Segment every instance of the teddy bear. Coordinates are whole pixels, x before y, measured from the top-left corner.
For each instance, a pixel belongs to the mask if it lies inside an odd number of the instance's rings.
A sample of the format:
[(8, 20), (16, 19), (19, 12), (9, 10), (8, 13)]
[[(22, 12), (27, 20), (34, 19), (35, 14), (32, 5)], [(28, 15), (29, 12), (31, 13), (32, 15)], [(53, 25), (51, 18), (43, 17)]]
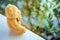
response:
[(5, 13), (7, 20), (8, 25), (11, 30), (16, 33), (20, 35), (24, 34), (26, 30), (26, 28), (25, 27), (21, 25), (22, 16), (21, 15), (21, 11), (14, 5), (8, 4), (6, 8), (5, 9)]

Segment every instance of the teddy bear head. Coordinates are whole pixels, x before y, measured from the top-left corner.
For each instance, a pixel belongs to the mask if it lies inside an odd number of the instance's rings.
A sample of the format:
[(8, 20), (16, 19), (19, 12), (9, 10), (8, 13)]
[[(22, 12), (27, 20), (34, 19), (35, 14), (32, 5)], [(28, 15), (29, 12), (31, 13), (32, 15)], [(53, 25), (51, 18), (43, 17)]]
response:
[(9, 3), (5, 9), (5, 14), (7, 18), (18, 18), (19, 12), (21, 16), (21, 13), (17, 7), (13, 5), (10, 4)]

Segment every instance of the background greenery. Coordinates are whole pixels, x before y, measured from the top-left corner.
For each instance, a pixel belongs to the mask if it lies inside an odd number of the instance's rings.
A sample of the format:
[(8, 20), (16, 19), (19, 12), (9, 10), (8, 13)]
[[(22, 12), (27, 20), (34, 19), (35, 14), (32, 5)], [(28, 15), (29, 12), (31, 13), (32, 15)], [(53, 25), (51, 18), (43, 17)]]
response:
[(5, 14), (4, 10), (7, 4), (13, 4), (17, 6), (21, 11), (22, 13), (22, 18), (23, 16), (22, 20), (22, 24), (27, 28), (34, 32), (40, 36), (46, 39), (46, 40), (50, 40), (54, 39), (55, 40), (59, 39), (60, 35), (60, 0), (0, 0), (0, 13), (4, 15)]

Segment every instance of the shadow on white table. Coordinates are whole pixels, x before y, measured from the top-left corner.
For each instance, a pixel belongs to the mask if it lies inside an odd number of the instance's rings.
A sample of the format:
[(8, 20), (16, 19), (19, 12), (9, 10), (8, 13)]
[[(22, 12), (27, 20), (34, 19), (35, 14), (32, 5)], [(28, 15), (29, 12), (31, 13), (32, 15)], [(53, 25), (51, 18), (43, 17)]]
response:
[(22, 35), (17, 35), (11, 31), (10, 30), (7, 24), (7, 22), (6, 17), (0, 14), (0, 40), (46, 40), (37, 35), (27, 29), (26, 28), (26, 32)]

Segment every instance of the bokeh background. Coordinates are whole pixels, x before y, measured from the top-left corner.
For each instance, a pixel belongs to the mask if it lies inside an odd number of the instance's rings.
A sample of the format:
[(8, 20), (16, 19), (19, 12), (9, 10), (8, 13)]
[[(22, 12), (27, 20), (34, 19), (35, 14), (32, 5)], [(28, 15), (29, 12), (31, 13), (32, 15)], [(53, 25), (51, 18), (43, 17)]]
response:
[(52, 39), (57, 40), (60, 38), (60, 0), (0, 0), (0, 14), (6, 15), (5, 14), (5, 8), (7, 5), (8, 4), (12, 4), (16, 6), (21, 10), (22, 14), (21, 13), (22, 17), (22, 24), (28, 29), (40, 36), (47, 40), (54, 40)]

